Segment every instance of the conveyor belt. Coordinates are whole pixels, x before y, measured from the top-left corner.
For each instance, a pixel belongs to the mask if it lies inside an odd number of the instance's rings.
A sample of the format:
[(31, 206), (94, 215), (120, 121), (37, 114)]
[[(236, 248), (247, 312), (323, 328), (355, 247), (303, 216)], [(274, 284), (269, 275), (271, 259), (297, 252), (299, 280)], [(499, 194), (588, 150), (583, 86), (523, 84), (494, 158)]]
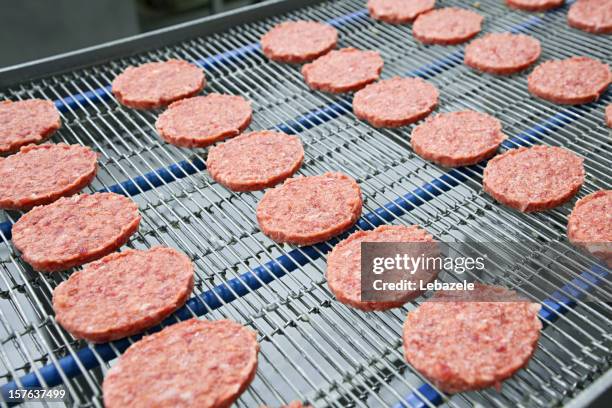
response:
[[(192, 299), (162, 325), (194, 316), (234, 318), (259, 331), (262, 348), (257, 378), (237, 406), (279, 405), (294, 399), (307, 400), (317, 406), (420, 406), (481, 404), (487, 406), (554, 406), (568, 400), (609, 369), (611, 340), (609, 272), (565, 243), (547, 246), (547, 242), (563, 241), (570, 204), (545, 213), (524, 215), (499, 206), (483, 193), (480, 184), (483, 164), (449, 171), (415, 157), (409, 147), (409, 129), (376, 130), (353, 117), (349, 97), (335, 97), (307, 90), (296, 67), (272, 64), (261, 55), (256, 41), (272, 24), (291, 17), (329, 21), (341, 30), (341, 46), (380, 49), (386, 64), (382, 76), (413, 75), (432, 81), (441, 91), (440, 111), (477, 109), (499, 117), (509, 138), (503, 149), (538, 143), (565, 146), (584, 157), (588, 178), (579, 196), (610, 186), (610, 134), (603, 121), (603, 107), (612, 100), (609, 91), (599, 102), (577, 107), (560, 107), (534, 99), (526, 92), (526, 75), (498, 78), (477, 74), (462, 65), (462, 47), (422, 46), (412, 40), (409, 27), (383, 24), (370, 20), (360, 1), (333, 1), (234, 28), (228, 32), (190, 40), (157, 50), (4, 89), (0, 97), (14, 99), (34, 97), (53, 99), (62, 112), (64, 125), (52, 141), (87, 144), (101, 153), (101, 170), (90, 190), (113, 191), (130, 196), (140, 204), (143, 220), (140, 232), (128, 245), (136, 249), (161, 244), (177, 247), (191, 255), (196, 267), (196, 284)], [(335, 302), (324, 281), (325, 255), (337, 241), (299, 248), (274, 243), (259, 232), (253, 211), (262, 193), (233, 194), (212, 181), (205, 170), (205, 150), (181, 149), (165, 144), (156, 136), (153, 124), (157, 114), (121, 108), (110, 94), (109, 83), (125, 66), (169, 57), (184, 58), (205, 67), (212, 91), (243, 94), (252, 100), (255, 110), (252, 129), (273, 128), (301, 135), (307, 155), (300, 174), (309, 175), (337, 169), (357, 178), (365, 194), (364, 213), (356, 228), (367, 230), (386, 223), (423, 225), (440, 240), (520, 241), (521, 252), (514, 246), (504, 253), (505, 274), (489, 274), (485, 280), (514, 288), (544, 304), (540, 317), (547, 323), (540, 345), (529, 367), (507, 382), (500, 393), (493, 390), (445, 397), (403, 361), (401, 350), (401, 326), (406, 312), (423, 299), (398, 311), (364, 314)], [(61, 386), (69, 393), (68, 405), (101, 406), (101, 381), (112, 360), (137, 338), (93, 346), (75, 340), (55, 323), (51, 307), (51, 290), (69, 274), (43, 275), (34, 272), (11, 251), (10, 228), (20, 214), (9, 212), (2, 224), (0, 299), (0, 373), (3, 395), (16, 386)], [(538, 16), (511, 11), (494, 1), (470, 4), (486, 16), (484, 30), (526, 32), (542, 40), (544, 59), (586, 54), (610, 63), (612, 42), (608, 37), (593, 37), (566, 27), (565, 8)], [(525, 262), (525, 256), (543, 245), (547, 250)], [(461, 2), (441, 1), (440, 5), (457, 5)], [(587, 294), (597, 301), (583, 302)]]

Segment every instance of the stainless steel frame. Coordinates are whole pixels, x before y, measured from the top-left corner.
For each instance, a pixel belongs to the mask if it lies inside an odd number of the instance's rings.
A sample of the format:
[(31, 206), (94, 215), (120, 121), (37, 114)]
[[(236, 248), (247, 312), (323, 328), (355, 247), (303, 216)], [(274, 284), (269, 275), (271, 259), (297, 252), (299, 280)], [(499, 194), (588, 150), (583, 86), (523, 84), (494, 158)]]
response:
[[(259, 331), (262, 346), (257, 377), (236, 406), (279, 405), (298, 398), (318, 406), (468, 406), (554, 406), (566, 403), (580, 392), (593, 397), (610, 387), (611, 334), (610, 275), (596, 261), (565, 243), (565, 225), (574, 201), (555, 210), (534, 214), (521, 214), (498, 205), (481, 191), (482, 164), (450, 171), (419, 159), (408, 146), (410, 129), (377, 130), (353, 117), (349, 97), (312, 92), (305, 86), (297, 67), (269, 62), (258, 50), (258, 38), (272, 25), (289, 17), (330, 21), (341, 31), (340, 45), (380, 50), (386, 63), (382, 76), (415, 75), (431, 81), (442, 91), (439, 112), (473, 108), (499, 117), (509, 138), (503, 149), (538, 143), (563, 146), (584, 157), (588, 178), (579, 196), (611, 187), (610, 133), (603, 120), (603, 109), (612, 99), (609, 91), (596, 103), (573, 107), (556, 106), (531, 97), (526, 90), (526, 74), (500, 78), (475, 73), (462, 64), (462, 47), (423, 46), (412, 39), (409, 26), (395, 26), (372, 21), (359, 0), (341, 0), (325, 2), (275, 1), (237, 12), (35, 63), (0, 71), (0, 98), (18, 99), (34, 97), (54, 99), (63, 116), (63, 127), (52, 140), (89, 145), (100, 153), (100, 172), (89, 191), (110, 190), (130, 196), (139, 203), (143, 217), (142, 227), (128, 245), (137, 249), (161, 244), (180, 248), (192, 257), (197, 271), (193, 298), (163, 325), (190, 317), (235, 319)], [(520, 246), (499, 249), (504, 273), (485, 275), (484, 280), (513, 288), (545, 305), (541, 317), (546, 324), (538, 349), (528, 367), (506, 382), (500, 393), (494, 390), (445, 396), (403, 361), (400, 332), (405, 314), (423, 299), (391, 312), (363, 314), (336, 302), (325, 284), (325, 255), (337, 240), (305, 248), (276, 244), (260, 233), (253, 213), (262, 192), (235, 194), (213, 182), (205, 170), (206, 151), (182, 149), (163, 143), (153, 128), (158, 112), (137, 111), (121, 107), (110, 94), (109, 83), (125, 66), (173, 57), (192, 60), (205, 68), (210, 83), (206, 91), (243, 94), (252, 100), (255, 112), (251, 129), (273, 128), (301, 135), (307, 156), (299, 174), (310, 175), (338, 169), (358, 179), (364, 193), (364, 214), (357, 227), (365, 230), (384, 223), (420, 224), (441, 240), (518, 241)], [(11, 248), (10, 227), (20, 214), (13, 212), (0, 213), (0, 375), (3, 392), (18, 385), (62, 386), (68, 393), (67, 405), (102, 406), (101, 381), (112, 362), (136, 338), (95, 346), (76, 340), (56, 324), (51, 306), (51, 290), (71, 272), (49, 275), (33, 272)], [(501, 2), (487, 1), (471, 4), (448, 0), (437, 3), (476, 8), (486, 16), (484, 30), (526, 32), (542, 40), (543, 60), (583, 54), (611, 63), (612, 39), (571, 30), (565, 23), (566, 8), (536, 16), (509, 10)], [(574, 402), (586, 404), (591, 399), (582, 397)], [(599, 378), (597, 387), (588, 387)]]

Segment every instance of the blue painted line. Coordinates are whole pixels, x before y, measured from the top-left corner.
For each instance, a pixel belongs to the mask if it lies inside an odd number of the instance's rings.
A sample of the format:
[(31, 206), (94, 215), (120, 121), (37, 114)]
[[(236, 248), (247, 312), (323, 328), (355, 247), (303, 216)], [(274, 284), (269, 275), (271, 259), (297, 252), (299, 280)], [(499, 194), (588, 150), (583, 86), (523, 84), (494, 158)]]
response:
[(12, 225), (10, 221), (6, 221), (1, 223), (0, 224), (0, 233), (8, 240), (10, 240), (12, 235), (11, 233)]
[(158, 169), (111, 186), (97, 191), (102, 192), (110, 192), (130, 196), (134, 196), (157, 187), (170, 183), (177, 180), (204, 170), (206, 166), (205, 162), (200, 157), (195, 157), (189, 161), (185, 160), (175, 163), (167, 167)]
[(206, 69), (210, 69), (216, 66), (226, 65), (233, 62), (239, 62), (249, 55), (257, 53), (260, 49), (259, 43), (252, 43), (244, 46), (227, 51), (219, 54), (194, 61), (197, 64)]
[(275, 128), (280, 131), (289, 134), (298, 134), (306, 130), (313, 128), (343, 115), (351, 111), (352, 107), (350, 100), (347, 98), (342, 98), (337, 101), (330, 104), (322, 108), (316, 109), (309, 112), (295, 120), (290, 121), (276, 125)]
[(556, 291), (547, 299), (542, 302), (543, 305), (538, 316), (546, 323), (551, 323), (558, 319), (559, 314), (564, 314), (577, 305), (576, 299), (581, 300), (587, 296), (586, 293), (592, 292), (594, 288), (602, 285), (604, 279), (610, 274), (609, 270), (603, 265), (595, 265), (589, 270), (581, 273), (578, 277), (571, 280), (570, 283), (564, 285), (561, 289)]
[(540, 25), (543, 21), (541, 17), (535, 16), (531, 16), (524, 22), (515, 25), (515, 26), (511, 27), (510, 32), (515, 34), (522, 33), (537, 25)]
[(424, 78), (431, 77), (442, 73), (448, 69), (459, 65), (463, 63), (463, 50), (456, 50), (445, 57), (438, 60), (430, 64), (424, 66), (411, 72), (411, 76), (418, 76)]
[[(407, 407), (416, 408), (427, 408), (432, 405), (439, 405), (443, 403), (442, 396), (432, 387), (428, 384), (422, 384), (416, 391), (411, 393), (404, 398), (404, 400), (397, 403), (392, 408), (403, 408)], [(424, 399), (419, 395), (422, 395), (427, 401), (426, 403)]]
[(328, 20), (326, 22), (335, 27), (340, 27), (352, 22), (360, 18), (368, 16), (368, 10), (364, 8), (355, 12), (348, 14)]
[(53, 101), (58, 110), (62, 112), (65, 112), (69, 110), (69, 108), (74, 108), (84, 104), (88, 101), (97, 102), (105, 100), (109, 100), (111, 96), (111, 85), (96, 89), (92, 91), (87, 91), (77, 95), (73, 95), (60, 99)]

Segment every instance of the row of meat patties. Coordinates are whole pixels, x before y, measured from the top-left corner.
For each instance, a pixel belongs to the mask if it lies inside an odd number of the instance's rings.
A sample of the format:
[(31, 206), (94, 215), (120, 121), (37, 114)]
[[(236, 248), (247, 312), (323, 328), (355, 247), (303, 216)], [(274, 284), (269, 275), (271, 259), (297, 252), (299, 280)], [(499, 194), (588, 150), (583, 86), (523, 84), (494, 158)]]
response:
[[(61, 127), (60, 115), (51, 100), (6, 101), (0, 105), (0, 151), (8, 156), (0, 159), (0, 209), (28, 211), (12, 227), (12, 240), (22, 259), (39, 272), (50, 273), (84, 265), (53, 291), (54, 318), (75, 337), (94, 342), (106, 342), (137, 334), (162, 322), (189, 299), (194, 286), (194, 268), (188, 256), (173, 248), (128, 249), (116, 253), (138, 229), (141, 218), (137, 204), (125, 195), (108, 192), (74, 195), (91, 183), (97, 172), (97, 154), (86, 145), (39, 144)], [(397, 77), (378, 81), (384, 62), (377, 50), (335, 49), (339, 35), (332, 25), (310, 21), (288, 21), (273, 27), (261, 39), (262, 53), (275, 63), (306, 63), (301, 69), (305, 82), (315, 91), (342, 93), (355, 91), (352, 108), (356, 117), (376, 127), (396, 128), (427, 119), (412, 129), (411, 142), (414, 153), (443, 167), (459, 167), (487, 161), (483, 177), (483, 189), (502, 204), (522, 212), (544, 211), (563, 205), (580, 191), (585, 175), (582, 158), (565, 148), (547, 146), (521, 147), (496, 155), (506, 137), (499, 119), (477, 111), (448, 112), (428, 117), (438, 105), (439, 89), (421, 78)], [(303, 245), (317, 244), (350, 230), (362, 215), (362, 192), (356, 180), (338, 171), (306, 177), (293, 177), (304, 161), (304, 149), (300, 137), (266, 129), (243, 133), (253, 118), (251, 103), (242, 96), (213, 93), (199, 95), (206, 85), (204, 70), (186, 61), (172, 60), (129, 67), (114, 79), (111, 89), (117, 101), (131, 109), (168, 108), (157, 117), (156, 128), (164, 141), (186, 148), (208, 147), (207, 170), (213, 179), (234, 192), (266, 190), (255, 211), (261, 231), (276, 242)], [(408, 314), (404, 328), (404, 349), (407, 362), (444, 392), (458, 392), (496, 386), (526, 365), (537, 345), (541, 325), (538, 315), (540, 307), (506, 288), (477, 284), (474, 292), (462, 298), (443, 291)], [(256, 374), (258, 345), (256, 332), (230, 320), (202, 321), (194, 319), (168, 327), (133, 344), (108, 373), (104, 382), (104, 400), (107, 407), (184, 406), (222, 407), (230, 405), (248, 386)], [(409, 291), (382, 303), (361, 300), (361, 242), (435, 242), (434, 236), (418, 225), (385, 225), (369, 231), (354, 232), (334, 247), (328, 257), (327, 277), (329, 288), (338, 301), (367, 313), (401, 307), (422, 293)], [(434, 1), (369, 1), (371, 17), (394, 24), (414, 22), (412, 35), (423, 43), (450, 45), (466, 41), (480, 33), (483, 17), (470, 10), (454, 8), (434, 9)], [(589, 103), (598, 99), (611, 81), (608, 65), (586, 56), (542, 62), (528, 77), (528, 89), (534, 96), (561, 104)], [(487, 33), (465, 47), (465, 63), (473, 69), (494, 75), (520, 74), (538, 60), (542, 48), (537, 38), (521, 34)], [(591, 193), (577, 202), (568, 221), (568, 239), (610, 263), (612, 234), (612, 190)], [(571, 7), (568, 20), (572, 26), (596, 33), (609, 31), (611, 14), (599, 14), (611, 1), (580, 0)], [(559, 1), (509, 1), (510, 6), (555, 4)], [(607, 108), (607, 118), (612, 125), (612, 109)]]

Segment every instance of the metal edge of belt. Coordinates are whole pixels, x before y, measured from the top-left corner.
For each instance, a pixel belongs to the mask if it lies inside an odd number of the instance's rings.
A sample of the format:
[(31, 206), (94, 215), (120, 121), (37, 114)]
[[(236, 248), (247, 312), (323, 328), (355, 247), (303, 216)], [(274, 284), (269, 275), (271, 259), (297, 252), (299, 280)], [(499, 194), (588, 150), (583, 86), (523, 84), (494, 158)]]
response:
[[(192, 317), (192, 313), (202, 315), (223, 305), (260, 287), (285, 274), (318, 258), (330, 249), (326, 245), (318, 244), (316, 249), (312, 246), (294, 249), (287, 254), (232, 279), (188, 300), (185, 306), (175, 312), (175, 318), (185, 320)], [(464, 180), (466, 169), (458, 168), (451, 171), (394, 201), (365, 215), (357, 224), (363, 229), (369, 229), (417, 207), (451, 189)], [(562, 293), (570, 293), (575, 299), (585, 295), (572, 287), (577, 286), (586, 291), (590, 291), (590, 286), (598, 284), (608, 273), (603, 267), (596, 266), (583, 273), (543, 302), (540, 318), (546, 323), (555, 321), (557, 316), (575, 306), (575, 302)], [(110, 187), (104, 191), (124, 191), (138, 193), (136, 186), (150, 189), (178, 179), (177, 172), (192, 174), (205, 168), (203, 161), (197, 157), (192, 164), (185, 160), (135, 178)], [(296, 133), (295, 124), (299, 124), (300, 128), (307, 129), (318, 125), (317, 120), (327, 122), (342, 114), (341, 110), (347, 108), (341, 101), (310, 112), (290, 124), (276, 125), (279, 129)], [(573, 122), (564, 114), (573, 108), (566, 108), (561, 111), (504, 143), (504, 147), (511, 148), (525, 144), (526, 140), (539, 139), (538, 133)], [(397, 403), (397, 407), (409, 406), (415, 408), (427, 405), (422, 397), (437, 405), (443, 402), (442, 395), (426, 383)], [(228, 58), (243, 56), (258, 49), (258, 43), (249, 45), (195, 62), (203, 66), (222, 62)], [(100, 357), (107, 361), (116, 357), (115, 349), (122, 353), (130, 344), (130, 340), (122, 339), (109, 344), (99, 344), (93, 346)], [(463, 51), (457, 50), (448, 56), (416, 70), (411, 73), (422, 77), (425, 73), (445, 70), (444, 65), (460, 58)], [(99, 99), (108, 94), (108, 87), (96, 90), (86, 95), (71, 96), (55, 102), (58, 107), (77, 103), (77, 98)], [(60, 385), (62, 380), (55, 365), (49, 364), (38, 369), (48, 386)], [(88, 345), (75, 353), (85, 368), (92, 369), (100, 364)], [(67, 377), (72, 377), (81, 373), (74, 356), (66, 356), (58, 362)], [(19, 378), (24, 387), (36, 387), (41, 385), (33, 372)], [(524, 23), (516, 26), (510, 31), (519, 31), (542, 22), (540, 17), (532, 16)], [(329, 21), (341, 25), (349, 18), (363, 14), (364, 10)], [(17, 387), (16, 381), (12, 381), (2, 386), (2, 394), (5, 398), (9, 391)], [(167, 318), (163, 325), (174, 323), (174, 318)], [(153, 332), (160, 330), (160, 325), (147, 330)], [(133, 340), (141, 339), (142, 335), (131, 336)], [(341, 236), (347, 236), (354, 228)], [(472, 170), (481, 171), (475, 166)]]
[(598, 407), (602, 408), (608, 406), (610, 399), (609, 399), (612, 395), (612, 369), (609, 369), (599, 378), (594, 381), (589, 388), (582, 391), (578, 394), (569, 402), (563, 408), (576, 408), (589, 407), (593, 408)]

